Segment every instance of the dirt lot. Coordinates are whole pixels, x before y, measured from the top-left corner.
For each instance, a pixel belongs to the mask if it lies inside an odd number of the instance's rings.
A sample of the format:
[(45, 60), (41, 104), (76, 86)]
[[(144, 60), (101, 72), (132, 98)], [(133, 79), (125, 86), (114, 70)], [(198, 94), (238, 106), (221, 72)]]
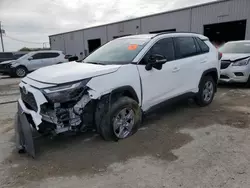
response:
[[(96, 187), (122, 188), (177, 187), (186, 187), (190, 188), (199, 187), (221, 187), (228, 188), (233, 187), (250, 188), (250, 127), (250, 89), (231, 87), (224, 87), (219, 89), (214, 102), (209, 107), (199, 108), (191, 100), (163, 108), (146, 118), (139, 132), (131, 138), (117, 142), (104, 142), (99, 136), (92, 133), (75, 137), (59, 138), (52, 141), (47, 141), (41, 146), (39, 155), (35, 160), (24, 155), (17, 155), (13, 141), (14, 132), (12, 128), (13, 120), (17, 105), (13, 103), (0, 105), (0, 187), (20, 187), (31, 188), (38, 187), (42, 188), (53, 187)], [(12, 79), (0, 79), (0, 94), (2, 102), (15, 100), (18, 96), (18, 89), (17, 84), (20, 80)]]

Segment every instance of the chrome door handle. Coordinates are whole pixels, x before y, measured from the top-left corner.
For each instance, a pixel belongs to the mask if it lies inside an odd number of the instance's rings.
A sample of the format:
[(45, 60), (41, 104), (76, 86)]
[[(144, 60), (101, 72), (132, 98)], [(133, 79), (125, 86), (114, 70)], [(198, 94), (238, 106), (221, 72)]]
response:
[(178, 72), (180, 69), (181, 68), (175, 67), (174, 67), (172, 71), (173, 72)]

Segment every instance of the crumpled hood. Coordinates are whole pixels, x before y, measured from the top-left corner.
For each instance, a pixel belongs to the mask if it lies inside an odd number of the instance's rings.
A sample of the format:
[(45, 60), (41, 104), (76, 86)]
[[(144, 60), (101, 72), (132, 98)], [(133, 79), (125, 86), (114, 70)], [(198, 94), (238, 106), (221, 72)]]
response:
[(249, 57), (250, 57), (250, 54), (244, 54), (230, 53), (223, 53), (222, 60), (226, 60), (235, 61)]
[(47, 83), (56, 84), (60, 84), (74, 81), (83, 80), (83, 79), (97, 76), (114, 72), (118, 70), (121, 65), (100, 65), (84, 63), (69, 62), (64, 64), (54, 65), (50, 66), (39, 69), (27, 75), (27, 77), (40, 82)]
[(4, 61), (0, 63), (1, 65), (5, 64), (9, 64), (15, 60), (7, 60), (9, 61)]

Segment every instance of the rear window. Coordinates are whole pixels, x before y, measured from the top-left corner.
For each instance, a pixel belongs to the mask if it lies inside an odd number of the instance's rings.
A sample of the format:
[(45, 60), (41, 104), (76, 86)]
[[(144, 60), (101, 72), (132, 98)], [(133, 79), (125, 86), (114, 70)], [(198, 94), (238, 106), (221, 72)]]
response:
[(250, 42), (234, 42), (236, 43), (229, 42), (231, 43), (226, 43), (225, 45), (220, 48), (219, 49), (220, 52), (225, 53), (250, 53)]

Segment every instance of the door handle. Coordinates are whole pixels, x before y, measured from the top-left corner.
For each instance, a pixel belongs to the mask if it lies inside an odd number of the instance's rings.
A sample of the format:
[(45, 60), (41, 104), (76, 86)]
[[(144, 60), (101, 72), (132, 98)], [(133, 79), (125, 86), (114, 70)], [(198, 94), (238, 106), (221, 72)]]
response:
[(174, 67), (172, 71), (173, 72), (177, 72), (181, 69), (178, 67)]

